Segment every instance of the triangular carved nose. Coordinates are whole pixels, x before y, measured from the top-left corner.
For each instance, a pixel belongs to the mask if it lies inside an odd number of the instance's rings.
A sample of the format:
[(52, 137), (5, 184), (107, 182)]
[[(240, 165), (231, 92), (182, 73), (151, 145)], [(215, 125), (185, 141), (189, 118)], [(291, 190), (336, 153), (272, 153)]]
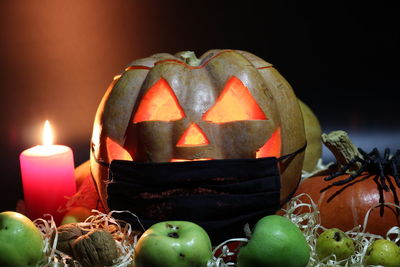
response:
[(207, 145), (209, 142), (206, 136), (199, 126), (197, 124), (193, 123), (192, 123), (183, 134), (179, 140), (177, 144), (178, 147), (195, 146)]

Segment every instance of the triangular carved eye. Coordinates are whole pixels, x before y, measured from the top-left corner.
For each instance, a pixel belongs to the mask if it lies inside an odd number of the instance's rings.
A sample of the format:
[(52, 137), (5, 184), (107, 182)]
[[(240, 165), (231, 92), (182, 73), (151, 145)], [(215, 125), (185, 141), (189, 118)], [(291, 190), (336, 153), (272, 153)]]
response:
[(180, 106), (177, 98), (167, 81), (165, 79), (161, 78), (149, 89), (143, 97), (135, 114), (133, 118), (133, 123), (137, 123), (145, 121), (173, 121), (181, 119), (185, 116), (184, 112), (181, 106)]
[(208, 121), (214, 123), (223, 123), (236, 121), (249, 120), (267, 120), (266, 116), (250, 93), (247, 87), (236, 77), (232, 76), (228, 81), (225, 86), (221, 93), (216, 102), (203, 116), (203, 120)]
[(272, 134), (271, 136), (266, 142), (256, 153), (256, 158), (269, 157), (274, 157), (279, 158), (281, 154), (281, 130), (279, 126)]

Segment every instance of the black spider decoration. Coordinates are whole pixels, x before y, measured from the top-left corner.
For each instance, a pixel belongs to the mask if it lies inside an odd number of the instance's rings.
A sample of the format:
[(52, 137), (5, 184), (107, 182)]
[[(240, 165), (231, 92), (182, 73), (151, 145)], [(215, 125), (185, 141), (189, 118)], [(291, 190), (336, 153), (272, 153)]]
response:
[(363, 172), (366, 171), (379, 177), (380, 185), (386, 191), (390, 191), (386, 181), (389, 175), (394, 177), (394, 179), (398, 187), (400, 188), (400, 179), (399, 175), (400, 171), (400, 150), (397, 150), (395, 154), (391, 156), (389, 147), (385, 149), (383, 159), (381, 156), (377, 148), (374, 148), (370, 153), (366, 153), (365, 151), (360, 148), (357, 149), (363, 157), (363, 158), (358, 157), (358, 156), (351, 160), (338, 171), (327, 177), (323, 180), (329, 181), (341, 175), (343, 175), (357, 162), (361, 163), (361, 167), (355, 173), (344, 179), (332, 183), (332, 185), (342, 185), (354, 180), (357, 177)]

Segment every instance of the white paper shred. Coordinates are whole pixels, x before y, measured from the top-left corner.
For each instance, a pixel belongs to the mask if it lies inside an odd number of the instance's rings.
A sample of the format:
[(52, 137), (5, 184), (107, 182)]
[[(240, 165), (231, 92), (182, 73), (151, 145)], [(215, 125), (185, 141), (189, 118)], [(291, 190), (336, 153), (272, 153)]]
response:
[[(336, 266), (359, 267), (365, 266), (363, 260), (368, 247), (372, 244), (374, 240), (385, 238), (394, 242), (400, 242), (400, 228), (397, 226), (392, 227), (387, 233), (385, 237), (365, 232), (368, 222), (368, 218), (371, 211), (375, 208), (381, 205), (392, 206), (396, 208), (400, 208), (400, 206), (390, 203), (384, 203), (370, 208), (365, 217), (364, 223), (345, 233), (355, 242), (355, 253), (350, 258), (339, 261), (333, 256), (323, 259), (318, 259), (315, 248), (317, 238), (326, 228), (321, 225), (320, 214), (317, 206), (308, 194), (304, 193), (291, 199), (283, 210), (284, 216), (296, 224), (303, 233), (307, 241), (310, 248), (310, 259), (307, 267), (321, 267)], [(89, 217), (83, 222), (77, 225), (83, 229), (88, 231), (96, 229), (103, 229), (110, 232), (113, 236), (116, 242), (119, 252), (119, 256), (111, 267), (126, 267), (131, 265), (134, 259), (134, 249), (137, 243), (140, 233), (133, 231), (129, 223), (113, 218), (113, 214), (118, 213), (128, 213), (136, 218), (141, 228), (145, 231), (138, 217), (134, 214), (128, 211), (111, 211), (108, 215), (96, 210), (91, 210), (96, 214)], [(56, 249), (58, 237), (56, 225), (53, 219), (50, 215), (45, 215), (45, 219), (38, 219), (33, 221), (41, 232), (44, 240), (44, 244), (43, 252), (45, 257), (37, 266), (61, 267), (80, 266), (78, 262), (74, 261), (67, 255), (61, 252)], [(213, 253), (213, 257), (208, 262), (207, 267), (223, 267), (236, 266), (236, 262), (224, 262), (225, 259), (237, 256), (240, 247), (248, 242), (248, 239), (240, 237), (226, 240), (214, 248)], [(241, 243), (236, 250), (231, 251), (227, 245), (232, 242)], [(51, 239), (54, 233), (54, 240)]]
[[(390, 203), (383, 203), (370, 208), (365, 217), (364, 223), (354, 228), (349, 231), (345, 232), (355, 242), (355, 253), (350, 258), (339, 261), (333, 256), (323, 259), (319, 259), (316, 253), (316, 241), (318, 237), (326, 228), (321, 225), (320, 214), (317, 206), (308, 194), (304, 193), (293, 197), (286, 207), (286, 209), (282, 209), (284, 216), (296, 224), (303, 233), (307, 241), (310, 248), (310, 259), (307, 267), (330, 267), (335, 266), (358, 267), (364, 267), (363, 260), (368, 247), (377, 239), (383, 239), (384, 237), (365, 232), (370, 212), (375, 208), (381, 205), (387, 205), (400, 208), (400, 206)], [(235, 255), (238, 251), (229, 251), (227, 244), (231, 242), (241, 242), (245, 243), (249, 240), (245, 238), (235, 238), (222, 242), (213, 252), (214, 256), (208, 263), (207, 267), (217, 267), (236, 266), (236, 264), (231, 262), (224, 262), (224, 257)], [(400, 242), (400, 227), (394, 226), (386, 233), (386, 239), (396, 242)], [(222, 247), (222, 254), (217, 256), (214, 254)]]
[[(134, 232), (130, 224), (121, 220), (115, 219), (112, 215), (116, 213), (128, 213), (137, 219), (139, 217), (128, 211), (111, 211), (110, 213), (106, 214), (96, 210), (91, 210), (95, 214), (87, 218), (85, 222), (77, 223), (77, 226), (84, 230), (89, 231), (97, 229), (101, 229), (109, 232), (113, 236), (116, 243), (119, 254), (118, 258), (114, 260), (114, 264), (109, 267), (126, 267), (133, 263), (134, 256), (134, 249), (137, 243), (139, 233)], [(44, 241), (44, 250), (43, 248), (44, 259), (36, 266), (45, 267), (57, 267), (82, 266), (76, 261), (75, 261), (69, 256), (56, 249), (58, 239), (57, 228), (53, 218), (49, 215), (45, 215), (49, 219), (38, 219), (34, 221), (37, 227), (41, 231)], [(143, 230), (144, 229), (139, 220), (137, 221)], [(51, 239), (54, 233), (54, 240)]]

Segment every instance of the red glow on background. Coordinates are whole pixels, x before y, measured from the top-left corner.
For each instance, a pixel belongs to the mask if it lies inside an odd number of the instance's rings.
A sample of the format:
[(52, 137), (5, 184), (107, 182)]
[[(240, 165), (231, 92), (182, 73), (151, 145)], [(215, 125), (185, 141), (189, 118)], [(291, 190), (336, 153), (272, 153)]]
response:
[(281, 154), (281, 131), (279, 126), (263, 146), (258, 150), (256, 154), (256, 158), (269, 157), (275, 157), (279, 158)]
[(229, 79), (222, 92), (218, 98), (215, 105), (203, 115), (203, 120), (215, 123), (222, 123), (245, 120), (267, 120), (266, 116), (250, 93), (248, 89), (237, 77), (233, 76), (233, 77)]
[(136, 123), (144, 121), (173, 121), (178, 120), (184, 117), (184, 113), (173, 91), (165, 79), (162, 78), (154, 84), (146, 93), (143, 97), (140, 103), (137, 111), (133, 119), (133, 122)]
[[(94, 0), (89, 0), (80, 2), (43, 0), (39, 3), (32, 1), (1, 1), (1, 21), (0, 26), (1, 50), (0, 48), (2, 86), (4, 95), (2, 105), (3, 111), (15, 109), (19, 112), (13, 112), (1, 120), (4, 130), (10, 129), (18, 135), (7, 140), (24, 147), (36, 143), (37, 123), (47, 119), (56, 123), (58, 131), (57, 142), (65, 144), (86, 144), (91, 137), (94, 115), (101, 99), (110, 81), (115, 74), (120, 73), (131, 60), (151, 55), (163, 49), (169, 51), (177, 49), (163, 45), (160, 49), (160, 37), (149, 32), (155, 32), (159, 27), (157, 21), (147, 15), (151, 12), (158, 17), (165, 12), (161, 7), (162, 3), (138, 3), (134, 1), (123, 1), (119, 0), (101, 4)], [(164, 21), (163, 25), (171, 30), (171, 35), (175, 30), (174, 21)], [(85, 150), (79, 161), (84, 160), (83, 156), (87, 156), (90, 150)], [(141, 36), (139, 42), (136, 36)]]
[(178, 147), (191, 146), (198, 146), (205, 145), (209, 144), (209, 142), (205, 135), (198, 125), (194, 123), (192, 123), (184, 133), (180, 139), (177, 144)]

